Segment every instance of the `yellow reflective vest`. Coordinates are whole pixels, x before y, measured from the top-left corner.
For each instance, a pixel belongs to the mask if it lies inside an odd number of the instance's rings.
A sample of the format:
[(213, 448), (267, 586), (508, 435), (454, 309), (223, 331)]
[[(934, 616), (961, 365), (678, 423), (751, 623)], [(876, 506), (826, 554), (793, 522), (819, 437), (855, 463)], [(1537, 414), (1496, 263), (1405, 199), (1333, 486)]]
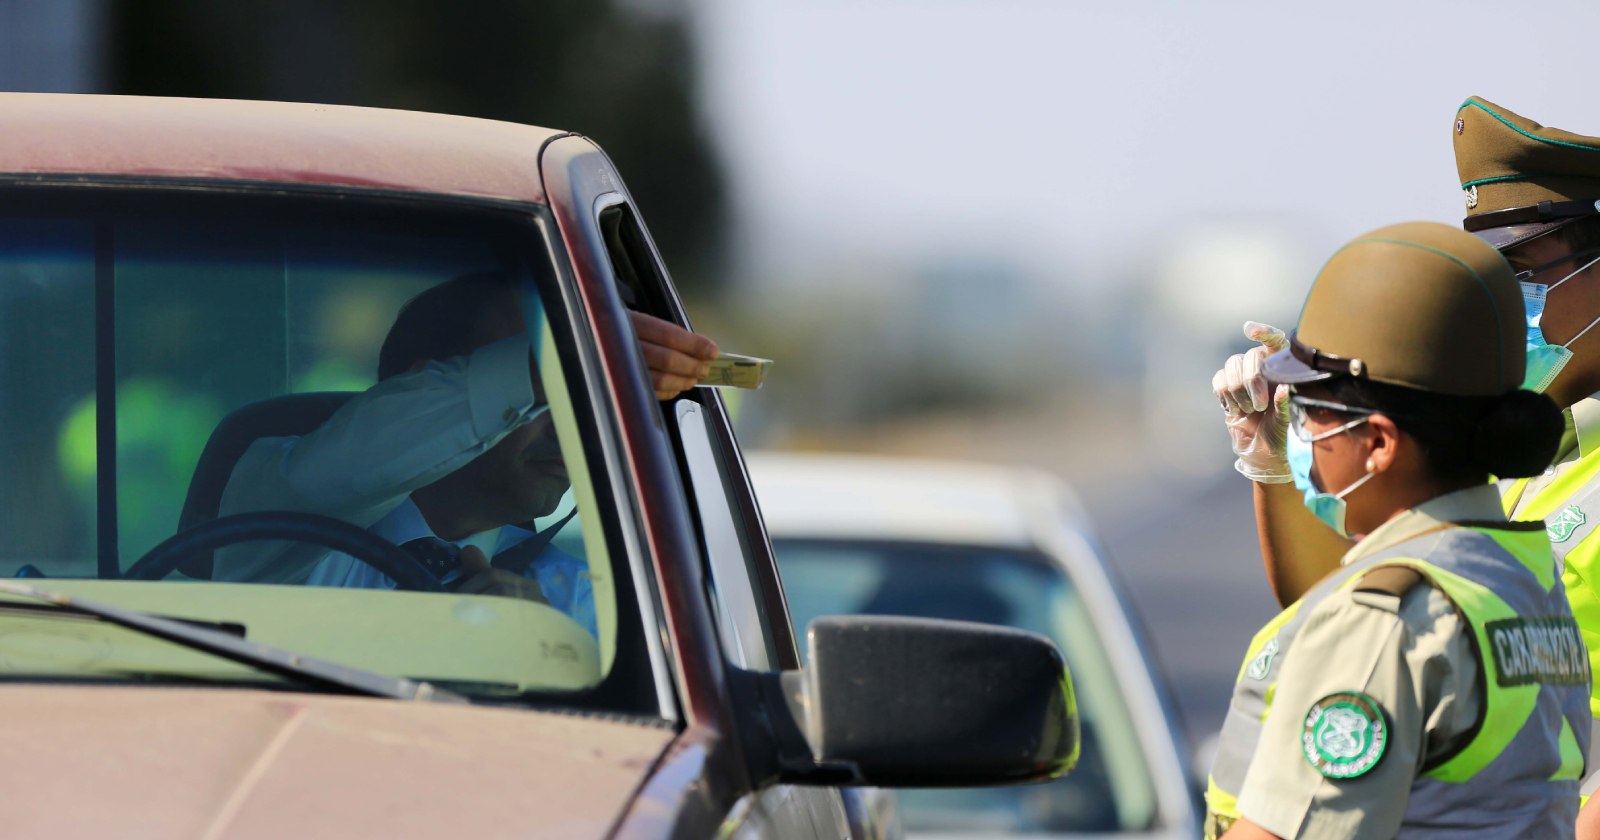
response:
[[(1207, 793), (1206, 837), (1218, 837), (1240, 816), (1237, 801), (1270, 708), (1283, 662), (1292, 655), (1295, 632), (1327, 596), (1352, 586), (1379, 566), (1398, 565), (1415, 569), (1451, 600), (1473, 631), (1486, 693), (1482, 721), (1472, 739), (1447, 759), (1425, 768), (1414, 781), (1406, 811), (1407, 837), (1456, 837), (1461, 826), (1474, 826), (1492, 836), (1544, 836), (1575, 821), (1578, 780), (1584, 769), (1587, 721), (1583, 706), (1589, 683), (1587, 663), (1557, 578), (1547, 541), (1542, 533), (1509, 523), (1498, 527), (1457, 525), (1383, 549), (1340, 568), (1273, 619), (1256, 635), (1247, 651), (1219, 741)], [(1542, 655), (1529, 656), (1528, 638), (1555, 642), (1536, 646)]]
[[(1600, 399), (1592, 397), (1577, 403), (1567, 413), (1568, 429), (1556, 464), (1542, 477), (1501, 482), (1506, 515), (1517, 520), (1543, 520), (1571, 608), (1588, 649), (1591, 669), (1600, 667), (1600, 539), (1595, 533), (1600, 524)], [(1582, 781), (1581, 793), (1585, 800), (1600, 786), (1600, 748), (1591, 735), (1588, 773)], [(1590, 699), (1591, 733), (1600, 733), (1593, 720), (1600, 719), (1600, 699), (1592, 691)]]

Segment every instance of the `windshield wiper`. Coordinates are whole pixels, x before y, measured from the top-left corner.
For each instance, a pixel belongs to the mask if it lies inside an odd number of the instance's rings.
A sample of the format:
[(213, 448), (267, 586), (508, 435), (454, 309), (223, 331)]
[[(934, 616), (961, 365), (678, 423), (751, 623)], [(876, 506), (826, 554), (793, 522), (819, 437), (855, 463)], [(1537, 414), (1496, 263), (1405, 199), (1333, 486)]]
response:
[(469, 703), (463, 696), (437, 687), (427, 682), (393, 677), (351, 667), (236, 637), (226, 632), (72, 596), (13, 581), (0, 580), (0, 593), (35, 599), (72, 613), (87, 615), (112, 624), (238, 663), (294, 681), (336, 691), (370, 696), (426, 702)]

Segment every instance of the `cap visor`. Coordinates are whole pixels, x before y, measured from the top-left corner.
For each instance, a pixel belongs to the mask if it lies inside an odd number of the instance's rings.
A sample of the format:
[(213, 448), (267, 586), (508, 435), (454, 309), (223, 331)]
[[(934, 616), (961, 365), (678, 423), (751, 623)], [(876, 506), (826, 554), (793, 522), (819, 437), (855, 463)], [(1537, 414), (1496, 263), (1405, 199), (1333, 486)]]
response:
[(1285, 348), (1268, 357), (1262, 364), (1261, 372), (1268, 381), (1274, 384), (1285, 384), (1294, 385), (1331, 379), (1336, 374), (1326, 371), (1316, 370), (1294, 356), (1289, 349)]
[(1555, 222), (1541, 222), (1497, 227), (1472, 232), (1498, 250), (1502, 251), (1554, 230), (1573, 220), (1563, 219)]

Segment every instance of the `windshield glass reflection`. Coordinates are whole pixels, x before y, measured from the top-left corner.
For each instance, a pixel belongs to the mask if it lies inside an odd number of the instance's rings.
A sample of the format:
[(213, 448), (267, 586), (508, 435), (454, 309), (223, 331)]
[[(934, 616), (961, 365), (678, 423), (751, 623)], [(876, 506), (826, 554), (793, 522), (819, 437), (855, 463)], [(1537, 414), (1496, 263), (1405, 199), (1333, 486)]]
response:
[[(347, 201), (266, 205), (249, 200), (211, 200), (204, 212), (167, 201), (102, 197), (79, 212), (58, 199), (33, 214), (19, 201), (0, 216), (0, 461), (0, 575), (37, 579), (49, 588), (161, 615), (237, 627), (247, 638), (389, 675), (429, 680), (488, 696), (581, 690), (602, 680), (616, 629), (609, 560), (578, 504), (588, 480), (537, 277), (550, 266), (539, 233), (527, 220), (483, 225), (443, 211), (396, 212)], [(0, 617), (24, 627), (0, 643), (0, 670), (106, 678), (177, 676), (261, 680), (263, 675), (108, 626), (64, 631), (67, 622), (35, 613)], [(202, 533), (235, 514), (271, 519), (284, 513), (314, 516), (309, 527), (281, 538), (224, 543), (152, 566), (135, 562), (176, 533)], [(336, 549), (320, 537), (315, 517), (360, 529), (397, 551)]]

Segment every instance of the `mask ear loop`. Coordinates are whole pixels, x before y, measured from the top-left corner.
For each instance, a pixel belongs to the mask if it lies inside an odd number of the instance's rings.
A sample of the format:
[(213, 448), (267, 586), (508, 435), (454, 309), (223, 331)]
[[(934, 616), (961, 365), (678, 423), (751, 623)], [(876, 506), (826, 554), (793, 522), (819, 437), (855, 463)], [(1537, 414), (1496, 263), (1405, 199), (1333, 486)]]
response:
[(1580, 338), (1600, 323), (1600, 317), (1592, 321), (1582, 330), (1570, 339), (1562, 346), (1570, 349), (1570, 345)]
[[(1563, 347), (1568, 347), (1600, 323), (1600, 316), (1597, 317), (1570, 339), (1563, 344)], [(1600, 255), (1587, 263), (1581, 268), (1565, 277), (1555, 285), (1563, 283), (1597, 263), (1600, 263)], [(1556, 288), (1551, 286), (1550, 289)]]
[[(1308, 443), (1323, 440), (1343, 432), (1347, 432), (1356, 427), (1369, 421), (1372, 415), (1364, 415), (1337, 427), (1313, 436)], [(1365, 474), (1342, 490), (1332, 494), (1334, 498), (1342, 501), (1349, 494), (1378, 474), (1373, 470), (1370, 458), (1367, 463), (1367, 470)]]
[[(1545, 287), (1545, 295), (1570, 279), (1600, 262), (1600, 256), (1596, 256), (1581, 267), (1565, 276), (1560, 280)], [(1564, 349), (1570, 348), (1570, 345), (1576, 341), (1600, 323), (1600, 316), (1598, 316), (1576, 334), (1559, 346)]]
[(1360, 478), (1345, 488), (1345, 489), (1333, 495), (1336, 499), (1343, 500), (1356, 489), (1374, 477), (1378, 473), (1369, 470)]

